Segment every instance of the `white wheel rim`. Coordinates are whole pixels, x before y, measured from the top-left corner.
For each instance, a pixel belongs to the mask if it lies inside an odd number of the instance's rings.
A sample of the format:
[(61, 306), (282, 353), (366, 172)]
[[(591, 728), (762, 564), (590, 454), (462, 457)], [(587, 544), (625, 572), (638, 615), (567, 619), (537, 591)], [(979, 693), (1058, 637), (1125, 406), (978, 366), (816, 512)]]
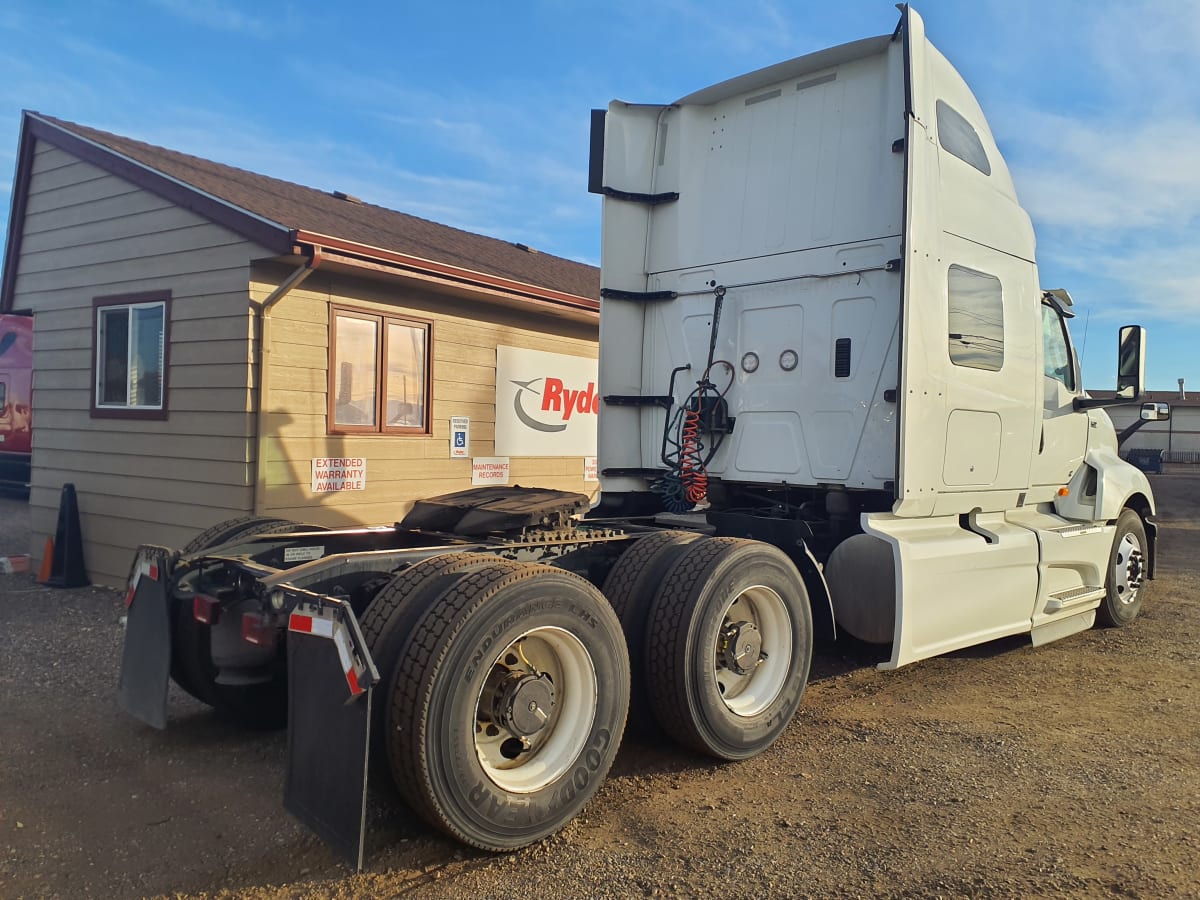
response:
[[(529, 793), (543, 788), (568, 771), (583, 750), (595, 718), (598, 694), (595, 665), (587, 649), (576, 636), (561, 628), (543, 627), (525, 632), (497, 654), (476, 702), (474, 730), (475, 749), (479, 763), (490, 780), (503, 790), (515, 793)], [(553, 684), (554, 700), (541, 729), (531, 734), (523, 734), (494, 715), (493, 710), (500, 693), (492, 688), (497, 678), (519, 676), (546, 676)]]
[[(728, 606), (723, 615), (715, 662), (715, 674), (722, 701), (737, 716), (748, 717), (759, 714), (774, 702), (786, 682), (791, 665), (793, 639), (791, 618), (785, 603), (777, 592), (765, 586), (753, 586), (742, 591)], [(747, 623), (756, 629), (761, 640), (761, 651), (757, 661), (750, 661), (742, 666), (747, 671), (743, 674), (730, 667), (726, 657), (724, 635), (737, 628), (740, 623)]]
[(1112, 578), (1118, 602), (1128, 606), (1136, 601), (1144, 571), (1144, 560), (1140, 543), (1134, 533), (1130, 532), (1125, 534), (1118, 544), (1113, 564)]

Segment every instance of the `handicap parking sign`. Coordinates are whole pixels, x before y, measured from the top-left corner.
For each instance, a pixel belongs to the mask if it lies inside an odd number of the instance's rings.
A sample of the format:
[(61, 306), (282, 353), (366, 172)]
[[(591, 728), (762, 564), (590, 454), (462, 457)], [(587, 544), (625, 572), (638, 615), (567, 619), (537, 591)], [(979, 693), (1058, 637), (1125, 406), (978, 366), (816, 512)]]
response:
[(456, 417), (450, 419), (451, 443), (450, 454), (452, 458), (465, 458), (469, 456), (469, 417)]

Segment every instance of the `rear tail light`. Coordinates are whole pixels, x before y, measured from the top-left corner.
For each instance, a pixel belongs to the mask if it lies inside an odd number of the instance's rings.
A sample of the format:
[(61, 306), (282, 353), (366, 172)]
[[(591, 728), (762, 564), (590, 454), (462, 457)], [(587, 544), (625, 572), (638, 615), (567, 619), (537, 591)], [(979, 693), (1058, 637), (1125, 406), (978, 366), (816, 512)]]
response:
[(215, 598), (204, 595), (196, 594), (193, 600), (193, 616), (196, 621), (212, 626), (217, 624), (220, 617), (220, 608), (219, 601)]
[(257, 646), (269, 648), (274, 646), (277, 636), (277, 629), (267, 621), (265, 616), (255, 613), (244, 613), (242, 617), (242, 636), (244, 640)]

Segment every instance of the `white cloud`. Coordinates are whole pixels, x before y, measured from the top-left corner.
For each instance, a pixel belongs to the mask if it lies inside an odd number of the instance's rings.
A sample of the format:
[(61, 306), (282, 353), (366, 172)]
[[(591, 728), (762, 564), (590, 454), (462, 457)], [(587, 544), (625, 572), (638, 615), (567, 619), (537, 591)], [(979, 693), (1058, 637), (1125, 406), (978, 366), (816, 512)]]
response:
[(175, 16), (191, 23), (216, 30), (235, 33), (257, 38), (266, 38), (278, 33), (277, 29), (264, 20), (247, 15), (232, 5), (215, 0), (152, 0), (155, 6)]
[(1075, 229), (1114, 228), (1123, 231), (1162, 226), (1183, 227), (1200, 217), (1200, 167), (1195, 163), (1200, 142), (1200, 120), (1188, 120), (1181, 117), (1133, 121), (1120, 117), (1089, 122), (1064, 115), (1051, 116), (1032, 113), (1025, 116), (1026, 137), (1020, 162), (1013, 166), (1025, 205), (1038, 223)]
[(1044, 85), (1027, 78), (1020, 81), (1018, 98), (1002, 102), (992, 114), (1021, 198), (1038, 229), (1038, 253), (1043, 273), (1083, 289), (1076, 292), (1099, 321), (1159, 320), (1179, 330), (1191, 328), (1200, 311), (1200, 275), (1193, 274), (1200, 255), (1200, 166), (1196, 163), (1200, 132), (1200, 5), (1190, 0), (1137, 0), (1131, 3), (1071, 4), (1076, 21), (1068, 52), (1047, 57), (1044, 45), (1034, 48), (1040, 57), (1017, 58), (1014, 65), (1046, 78)]

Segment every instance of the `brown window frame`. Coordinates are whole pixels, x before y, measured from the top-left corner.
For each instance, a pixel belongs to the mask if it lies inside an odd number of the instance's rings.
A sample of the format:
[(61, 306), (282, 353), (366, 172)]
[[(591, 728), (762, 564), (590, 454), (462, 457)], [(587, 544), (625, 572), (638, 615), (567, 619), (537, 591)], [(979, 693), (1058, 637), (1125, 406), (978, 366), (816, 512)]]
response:
[[(91, 325), (92, 334), (90, 376), (90, 418), (98, 418), (163, 421), (169, 418), (169, 383), (171, 338), (170, 334), (172, 298), (170, 290), (151, 291), (94, 297), (92, 302)], [(163, 341), (161, 391), (161, 405), (157, 408), (102, 405), (98, 403), (99, 395), (99, 321), (101, 309), (116, 306), (132, 307), (151, 303), (161, 303), (163, 307)]]
[[(339, 305), (330, 305), (327, 374), (327, 433), (333, 435), (360, 434), (380, 434), (418, 436), (430, 436), (432, 432), (432, 403), (434, 322), (407, 315)], [(335, 415), (337, 384), (337, 325), (339, 316), (377, 323), (377, 337), (375, 365), (375, 425), (336, 424)], [(388, 357), (388, 324), (423, 329), (425, 336), (424, 358), (423, 423), (419, 426), (386, 425), (387, 386), (386, 365)]]

